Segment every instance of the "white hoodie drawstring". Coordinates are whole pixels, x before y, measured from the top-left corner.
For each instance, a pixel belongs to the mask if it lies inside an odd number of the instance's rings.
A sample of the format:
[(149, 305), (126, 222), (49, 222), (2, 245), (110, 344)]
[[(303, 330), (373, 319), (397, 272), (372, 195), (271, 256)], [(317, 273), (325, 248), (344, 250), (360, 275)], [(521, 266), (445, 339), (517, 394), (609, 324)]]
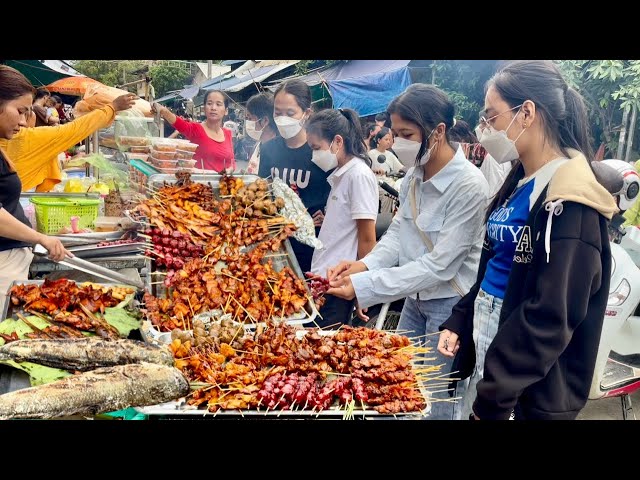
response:
[(551, 201), (545, 204), (545, 210), (549, 212), (547, 220), (546, 230), (545, 235), (545, 249), (547, 257), (547, 263), (549, 263), (550, 253), (550, 237), (551, 233), (552, 221), (554, 215), (559, 216), (563, 211), (563, 207), (562, 203), (565, 200), (561, 199), (556, 201)]

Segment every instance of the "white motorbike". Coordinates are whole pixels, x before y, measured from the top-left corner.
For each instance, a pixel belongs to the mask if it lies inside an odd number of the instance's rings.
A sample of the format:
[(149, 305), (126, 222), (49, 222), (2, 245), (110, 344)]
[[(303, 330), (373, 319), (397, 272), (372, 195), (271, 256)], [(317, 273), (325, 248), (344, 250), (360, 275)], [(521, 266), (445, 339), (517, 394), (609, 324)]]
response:
[[(624, 420), (634, 418), (630, 395), (640, 388), (640, 319), (638, 308), (640, 301), (640, 229), (634, 227), (621, 228), (624, 218), (618, 214), (610, 223), (612, 264), (610, 290), (592, 382), (588, 399), (620, 397)], [(605, 160), (601, 163), (615, 167), (623, 177), (623, 185), (617, 194), (620, 210), (630, 208), (638, 195), (640, 180), (633, 167), (619, 160)]]

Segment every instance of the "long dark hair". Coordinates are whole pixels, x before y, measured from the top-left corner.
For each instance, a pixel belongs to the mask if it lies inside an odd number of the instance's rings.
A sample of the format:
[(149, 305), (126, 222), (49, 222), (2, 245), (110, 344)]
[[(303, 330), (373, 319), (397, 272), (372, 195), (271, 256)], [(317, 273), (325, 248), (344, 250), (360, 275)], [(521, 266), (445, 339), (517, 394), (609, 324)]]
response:
[(453, 126), (455, 109), (445, 92), (432, 85), (422, 84), (412, 84), (401, 94), (392, 100), (387, 109), (389, 115), (396, 114), (405, 120), (416, 125), (421, 132), (422, 138), (421, 146), (416, 158), (416, 162), (426, 153), (428, 136), (439, 123), (445, 123), (445, 139), (449, 144), (448, 130)]
[[(8, 102), (15, 100), (27, 94), (36, 95), (36, 90), (27, 78), (19, 71), (11, 67), (4, 65), (0, 65), (0, 113), (4, 111)], [(12, 161), (5, 155), (3, 151), (0, 151), (0, 158), (3, 156), (11, 171), (15, 171), (15, 167)]]
[(0, 65), (0, 111), (4, 111), (5, 104), (22, 96), (28, 94), (35, 96), (36, 90), (26, 77), (19, 71), (11, 67), (4, 65)]
[(347, 155), (352, 155), (362, 159), (366, 162), (368, 166), (371, 166), (371, 161), (367, 154), (362, 138), (362, 132), (360, 120), (356, 112), (350, 109), (325, 109), (312, 115), (305, 125), (307, 134), (313, 134), (329, 142), (337, 135), (341, 135), (344, 140), (345, 151)]
[(312, 104), (312, 99), (310, 87), (303, 81), (298, 79), (292, 79), (280, 84), (275, 91), (274, 96), (275, 97), (281, 92), (290, 94), (294, 96), (298, 105), (303, 111), (303, 112), (310, 108)]
[[(492, 86), (500, 96), (511, 108), (530, 100), (536, 105), (536, 113), (540, 114), (546, 138), (559, 147), (565, 156), (569, 156), (567, 149), (576, 149), (584, 154), (588, 162), (594, 157), (586, 106), (580, 94), (567, 84), (556, 65), (551, 60), (522, 60), (507, 62), (486, 84), (485, 91)], [(524, 169), (518, 161), (505, 180), (504, 184), (494, 198), (487, 212), (487, 218), (493, 210), (502, 204), (524, 174)]]
[(383, 137), (391, 132), (389, 128), (385, 127), (381, 127), (377, 134), (376, 133), (370, 141), (370, 147), (373, 148), (377, 148), (379, 142)]
[(248, 101), (246, 105), (246, 108), (248, 112), (254, 115), (259, 119), (261, 119), (266, 116), (268, 119), (269, 128), (278, 136), (279, 132), (273, 116), (274, 104), (274, 95), (269, 92), (262, 92), (252, 96)]

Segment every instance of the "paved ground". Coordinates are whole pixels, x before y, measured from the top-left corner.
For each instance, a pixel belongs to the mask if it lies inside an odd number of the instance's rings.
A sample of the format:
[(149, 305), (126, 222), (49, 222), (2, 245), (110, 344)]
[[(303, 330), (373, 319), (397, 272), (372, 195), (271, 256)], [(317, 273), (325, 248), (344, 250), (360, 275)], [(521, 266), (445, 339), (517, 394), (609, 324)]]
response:
[[(578, 420), (623, 420), (622, 411), (620, 398), (615, 397), (613, 398), (608, 398), (588, 401), (585, 407), (577, 417)], [(631, 395), (632, 404), (637, 419), (640, 419), (640, 390)]]

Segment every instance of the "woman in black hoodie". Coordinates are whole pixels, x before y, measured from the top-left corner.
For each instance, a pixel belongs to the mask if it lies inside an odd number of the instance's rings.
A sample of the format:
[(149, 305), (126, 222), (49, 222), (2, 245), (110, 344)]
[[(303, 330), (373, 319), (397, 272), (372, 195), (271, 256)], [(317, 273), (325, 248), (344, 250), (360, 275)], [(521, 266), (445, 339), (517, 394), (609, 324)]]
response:
[(468, 390), (462, 400), (460, 418), (507, 419), (513, 411), (516, 419), (574, 419), (587, 401), (608, 294), (611, 263), (607, 225), (616, 208), (615, 200), (596, 180), (587, 160), (593, 158), (584, 102), (578, 93), (567, 85), (556, 66), (551, 61), (514, 61), (504, 66), (487, 83), (484, 114), (476, 131), (479, 141), (498, 163), (519, 160), (488, 209), (486, 234), (476, 283), (453, 309), (451, 317), (442, 324), (438, 350), (445, 355), (456, 356), (452, 370), (455, 377), (469, 378)]

